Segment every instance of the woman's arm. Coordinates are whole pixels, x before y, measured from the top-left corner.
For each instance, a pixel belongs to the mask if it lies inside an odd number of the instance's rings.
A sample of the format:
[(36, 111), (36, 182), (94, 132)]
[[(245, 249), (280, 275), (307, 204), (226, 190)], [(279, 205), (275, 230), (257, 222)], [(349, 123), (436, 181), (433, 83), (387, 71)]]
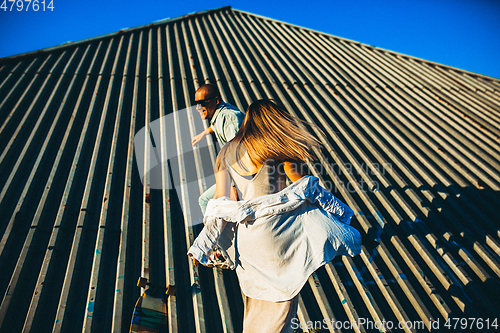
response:
[[(218, 171), (217, 171), (215, 177), (216, 175), (216, 191), (214, 196), (213, 199), (215, 199), (226, 196), (226, 197), (230, 197), (231, 195), (231, 179), (227, 169), (222, 169)], [(197, 267), (199, 263), (199, 262), (196, 258), (192, 257), (192, 261), (194, 266)]]
[(288, 178), (293, 182), (294, 182), (302, 178), (305, 174), (302, 168), (301, 162), (295, 161), (285, 161), (284, 164), (284, 170)]
[(230, 197), (231, 195), (231, 179), (229, 173), (226, 169), (220, 169), (216, 174), (216, 191), (214, 196), (213, 199), (215, 199), (226, 196), (226, 197)]

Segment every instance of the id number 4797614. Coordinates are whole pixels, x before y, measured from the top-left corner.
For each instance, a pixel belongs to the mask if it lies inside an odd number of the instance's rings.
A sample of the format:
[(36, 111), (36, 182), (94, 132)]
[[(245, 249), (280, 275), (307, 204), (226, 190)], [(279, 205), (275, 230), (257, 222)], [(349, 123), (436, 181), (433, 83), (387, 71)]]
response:
[(0, 10), (7, 11), (19, 11), (17, 12), (26, 11), (48, 11), (48, 10), (52, 11), (56, 8), (54, 8), (53, 0), (48, 1), (44, 0), (41, 1), (37, 0), (0, 0), (2, 3), (0, 7)]

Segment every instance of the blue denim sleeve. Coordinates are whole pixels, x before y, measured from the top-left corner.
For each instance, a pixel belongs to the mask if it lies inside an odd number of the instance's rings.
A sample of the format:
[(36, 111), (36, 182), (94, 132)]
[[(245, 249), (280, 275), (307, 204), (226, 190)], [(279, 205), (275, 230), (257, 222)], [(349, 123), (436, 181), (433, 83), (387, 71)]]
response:
[(322, 187), (317, 183), (314, 190), (309, 197), (309, 199), (312, 203), (317, 202), (321, 208), (335, 216), (338, 220), (344, 223), (349, 225), (352, 217), (354, 214), (351, 208), (345, 204), (326, 189)]
[(225, 226), (226, 222), (218, 218), (210, 217), (203, 228), (198, 236), (193, 243), (188, 252), (188, 256), (192, 256), (195, 258), (201, 263), (205, 265), (210, 262), (208, 257), (216, 245), (221, 233)]

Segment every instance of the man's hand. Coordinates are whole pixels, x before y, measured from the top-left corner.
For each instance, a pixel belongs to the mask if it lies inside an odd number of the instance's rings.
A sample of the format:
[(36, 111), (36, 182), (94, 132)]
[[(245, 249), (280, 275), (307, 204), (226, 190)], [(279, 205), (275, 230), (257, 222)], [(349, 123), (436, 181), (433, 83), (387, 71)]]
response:
[(214, 132), (210, 125), (208, 128), (199, 134), (194, 137), (193, 137), (192, 141), (192, 145), (194, 146), (206, 135), (208, 135)]
[(203, 132), (193, 137), (192, 141), (192, 145), (194, 146), (200, 141), (202, 140), (205, 135), (205, 133)]

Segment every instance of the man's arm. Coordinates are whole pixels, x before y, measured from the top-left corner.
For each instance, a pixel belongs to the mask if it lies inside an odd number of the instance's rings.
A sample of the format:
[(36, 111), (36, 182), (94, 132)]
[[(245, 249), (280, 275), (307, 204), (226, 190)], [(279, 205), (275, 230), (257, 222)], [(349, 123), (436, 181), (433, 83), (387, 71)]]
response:
[(228, 142), (234, 138), (239, 129), (240, 125), (237, 121), (232, 121), (224, 124), (224, 135), (227, 141)]
[(192, 141), (192, 145), (194, 146), (205, 136), (214, 132), (214, 131), (210, 125), (208, 128), (199, 134), (194, 137), (193, 137)]

